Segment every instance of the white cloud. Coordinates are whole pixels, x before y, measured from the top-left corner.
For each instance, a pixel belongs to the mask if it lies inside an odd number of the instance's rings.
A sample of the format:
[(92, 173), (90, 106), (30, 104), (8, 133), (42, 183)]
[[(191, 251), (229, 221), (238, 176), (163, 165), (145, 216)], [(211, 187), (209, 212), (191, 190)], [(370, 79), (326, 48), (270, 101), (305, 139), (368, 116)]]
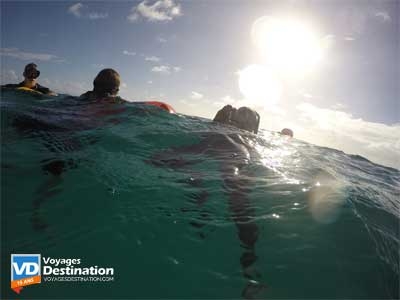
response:
[(108, 13), (102, 13), (92, 12), (87, 15), (89, 19), (94, 20), (99, 19), (103, 19), (108, 18)]
[(16, 70), (2, 70), (0, 80), (1, 84), (15, 83), (17, 81), (22, 79), (22, 77), (19, 77), (15, 71)]
[(124, 82), (121, 83), (121, 88), (126, 89), (127, 88), (127, 84)]
[(136, 54), (136, 52), (131, 52), (127, 50), (124, 50), (123, 53), (124, 55), (135, 56)]
[(92, 64), (91, 66), (94, 68), (98, 69), (102, 69), (106, 66), (103, 64)]
[(156, 66), (151, 69), (152, 72), (164, 74), (170, 74), (171, 72), (171, 71), (170, 67), (165, 65), (160, 65), (162, 66)]
[(158, 62), (161, 60), (159, 57), (153, 56), (147, 56), (146, 58), (145, 56), (145, 61)]
[(203, 98), (204, 96), (200, 93), (193, 91), (192, 91), (190, 96), (191, 98), (191, 99), (195, 100), (199, 100)]
[(150, 80), (146, 82), (148, 83), (146, 84), (152, 84), (154, 82)]
[(87, 6), (82, 4), (83, 3), (76, 3), (68, 8), (68, 13), (70, 13), (76, 17), (77, 18), (86, 18), (91, 20), (95, 20), (108, 18), (108, 13), (91, 12), (87, 12), (88, 8)]
[(158, 73), (165, 74), (167, 75), (172, 73), (173, 72), (177, 72), (181, 71), (181, 68), (179, 67), (173, 67), (166, 65), (159, 65), (161, 66), (156, 66), (151, 69), (152, 72)]
[(384, 11), (379, 11), (375, 13), (374, 16), (379, 19), (383, 22), (389, 22), (393, 19), (390, 16), (388, 12)]
[(397, 168), (400, 168), (400, 161), (399, 157), (400, 149), (400, 124), (390, 125), (370, 122), (355, 118), (351, 114), (337, 110), (320, 108), (308, 103), (301, 103), (296, 108), (300, 113), (299, 118), (293, 126), (299, 127), (298, 138), (320, 145), (330, 147), (341, 150), (347, 153), (361, 155), (377, 163)]
[(347, 36), (343, 38), (345, 39), (343, 40), (348, 41), (354, 41), (355, 39), (355, 38), (350, 36)]
[(76, 17), (81, 17), (81, 9), (83, 8), (83, 4), (81, 3), (77, 3), (73, 5), (68, 8), (68, 12), (72, 14)]
[(347, 106), (345, 104), (341, 103), (337, 102), (339, 103), (335, 103), (331, 108), (331, 109), (336, 110), (343, 110), (347, 108)]
[(57, 59), (57, 56), (51, 54), (39, 53), (23, 52), (16, 48), (1, 48), (0, 51), (0, 55), (4, 56), (13, 57), (21, 60), (32, 61), (52, 61), (56, 62), (56, 61), (60, 62), (61, 60)]
[(139, 13), (138, 15), (135, 11), (134, 13), (132, 8), (132, 13), (130, 15), (129, 14), (127, 18), (129, 22), (135, 22), (139, 20)]
[(134, 22), (142, 18), (146, 19), (146, 20), (154, 22), (171, 21), (176, 17), (182, 15), (180, 4), (176, 4), (173, 0), (161, 0), (157, 1), (150, 5), (147, 0), (146, 0), (131, 9), (131, 14), (127, 17), (130, 22)]

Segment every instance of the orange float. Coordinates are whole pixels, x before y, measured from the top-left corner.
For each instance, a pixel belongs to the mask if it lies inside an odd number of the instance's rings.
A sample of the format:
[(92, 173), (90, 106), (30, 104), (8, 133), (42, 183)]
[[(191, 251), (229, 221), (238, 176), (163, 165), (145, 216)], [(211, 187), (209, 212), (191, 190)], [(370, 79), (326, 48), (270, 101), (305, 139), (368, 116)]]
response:
[(176, 112), (172, 106), (166, 103), (158, 101), (147, 101), (143, 102), (140, 102), (147, 105), (151, 105), (156, 106), (169, 112), (170, 113), (175, 114)]

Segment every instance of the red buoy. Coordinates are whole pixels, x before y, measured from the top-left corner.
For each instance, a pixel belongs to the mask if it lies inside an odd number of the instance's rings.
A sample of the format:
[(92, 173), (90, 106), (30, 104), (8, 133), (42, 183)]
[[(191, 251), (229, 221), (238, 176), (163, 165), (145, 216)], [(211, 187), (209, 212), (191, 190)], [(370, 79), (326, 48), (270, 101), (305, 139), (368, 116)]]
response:
[(173, 107), (166, 103), (158, 101), (146, 101), (145, 104), (156, 106), (165, 110), (171, 113), (175, 114), (176, 112)]

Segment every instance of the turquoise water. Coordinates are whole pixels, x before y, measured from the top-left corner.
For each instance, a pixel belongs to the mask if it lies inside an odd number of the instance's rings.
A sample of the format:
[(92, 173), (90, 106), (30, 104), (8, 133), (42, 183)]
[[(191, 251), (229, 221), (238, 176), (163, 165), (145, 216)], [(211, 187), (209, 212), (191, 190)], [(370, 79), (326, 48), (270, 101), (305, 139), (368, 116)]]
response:
[[(399, 298), (399, 193), (400, 171), (377, 165), (361, 157), (287, 138), (265, 130), (257, 136), (215, 124), (209, 120), (181, 115), (172, 115), (153, 107), (131, 104), (86, 103), (64, 95), (50, 99), (12, 92), (3, 92), (1, 102), (2, 141), (1, 156), (1, 220), (2, 230), (1, 299), (144, 299), (208, 299), (269, 298), (273, 299), (314, 298), (347, 298), (370, 299)], [(40, 253), (42, 257), (65, 258), (80, 258), (85, 264), (111, 267), (115, 270), (113, 282), (45, 282), (24, 288), (19, 296), (10, 289), (10, 257), (11, 253)]]

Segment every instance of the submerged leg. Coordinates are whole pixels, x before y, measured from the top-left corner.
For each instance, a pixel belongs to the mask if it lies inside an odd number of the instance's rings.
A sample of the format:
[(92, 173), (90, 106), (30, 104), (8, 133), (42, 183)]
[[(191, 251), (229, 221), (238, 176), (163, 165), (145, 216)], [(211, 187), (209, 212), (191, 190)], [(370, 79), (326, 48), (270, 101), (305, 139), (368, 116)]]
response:
[(44, 183), (39, 186), (36, 191), (36, 195), (32, 203), (33, 207), (33, 213), (32, 211), (31, 221), (33, 229), (39, 231), (43, 231), (47, 229), (48, 225), (45, 221), (41, 214), (41, 209), (43, 204), (50, 198), (62, 192), (61, 186), (62, 184), (62, 179), (61, 174), (65, 171), (66, 163), (61, 160), (54, 160), (56, 161), (47, 162), (42, 166), (42, 170), (49, 176)]
[(250, 180), (246, 179), (246, 177), (239, 174), (239, 168), (225, 167), (222, 169), (223, 173), (224, 185), (229, 195), (228, 198), (231, 217), (235, 224), (240, 242), (243, 250), (240, 261), (243, 276), (249, 281), (242, 292), (242, 297), (246, 299), (252, 299), (256, 297), (259, 292), (265, 288), (265, 285), (261, 284), (258, 282), (260, 275), (254, 267), (257, 257), (255, 250), (255, 245), (257, 241), (259, 233), (259, 229), (254, 219), (255, 214), (254, 209), (248, 196), (249, 192)]

